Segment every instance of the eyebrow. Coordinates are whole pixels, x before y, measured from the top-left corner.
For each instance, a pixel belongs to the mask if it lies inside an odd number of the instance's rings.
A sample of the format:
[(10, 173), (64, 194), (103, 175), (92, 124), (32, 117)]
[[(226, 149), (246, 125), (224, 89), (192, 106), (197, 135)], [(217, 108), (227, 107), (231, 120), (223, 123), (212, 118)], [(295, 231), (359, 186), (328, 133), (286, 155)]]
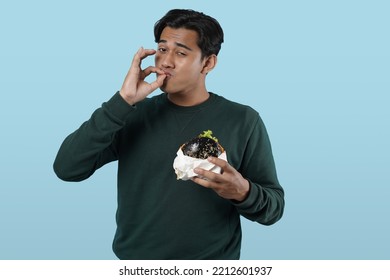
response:
[[(177, 42), (175, 42), (175, 44), (176, 46), (184, 48), (190, 51), (193, 51), (191, 48), (181, 43)], [(167, 43), (167, 41), (165, 40), (159, 40), (158, 43)]]

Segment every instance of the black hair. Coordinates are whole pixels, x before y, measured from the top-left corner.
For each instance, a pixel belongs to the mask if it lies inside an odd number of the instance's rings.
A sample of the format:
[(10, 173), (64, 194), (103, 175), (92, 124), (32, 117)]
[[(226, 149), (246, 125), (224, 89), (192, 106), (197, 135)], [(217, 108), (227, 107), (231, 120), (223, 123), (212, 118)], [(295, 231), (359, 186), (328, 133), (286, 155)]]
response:
[(174, 9), (171, 10), (155, 24), (154, 29), (155, 42), (158, 43), (162, 32), (165, 27), (175, 28), (173, 29), (183, 28), (196, 31), (198, 34), (198, 41), (197, 43), (202, 53), (202, 58), (209, 56), (213, 54), (218, 55), (222, 45), (224, 35), (221, 27), (217, 20), (203, 13), (187, 9)]

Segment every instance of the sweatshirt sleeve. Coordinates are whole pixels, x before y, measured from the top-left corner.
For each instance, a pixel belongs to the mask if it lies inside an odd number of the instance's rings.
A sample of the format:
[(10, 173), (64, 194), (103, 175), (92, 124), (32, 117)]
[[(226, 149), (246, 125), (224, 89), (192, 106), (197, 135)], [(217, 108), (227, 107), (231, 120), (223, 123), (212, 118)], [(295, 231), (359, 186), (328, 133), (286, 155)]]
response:
[(116, 134), (125, 124), (126, 117), (133, 111), (137, 109), (127, 104), (117, 92), (110, 100), (106, 102), (92, 114), (91, 118), (85, 122), (75, 131), (65, 138), (58, 152), (53, 165), (54, 171), (59, 178), (65, 181), (81, 181), (89, 177), (99, 168), (105, 164), (112, 161), (117, 160), (117, 151), (115, 143), (116, 139)]
[(270, 142), (265, 126), (259, 116), (252, 132), (249, 138), (242, 165), (239, 171), (250, 183), (250, 191), (248, 197), (242, 202), (233, 202), (240, 214), (250, 220), (258, 222), (265, 225), (270, 225), (276, 222), (282, 217), (284, 209), (284, 191), (278, 180)]

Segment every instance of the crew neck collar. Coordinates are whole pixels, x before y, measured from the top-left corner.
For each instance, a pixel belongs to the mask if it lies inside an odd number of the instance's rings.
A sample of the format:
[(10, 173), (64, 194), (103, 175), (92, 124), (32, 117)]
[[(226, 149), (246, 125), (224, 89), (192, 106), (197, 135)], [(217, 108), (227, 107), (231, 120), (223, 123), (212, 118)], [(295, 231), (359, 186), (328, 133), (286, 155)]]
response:
[(191, 112), (200, 110), (208, 106), (214, 102), (216, 98), (215, 99), (216, 95), (214, 93), (210, 92), (209, 93), (209, 98), (203, 102), (197, 105), (191, 106), (183, 106), (177, 105), (169, 100), (168, 96), (165, 92), (160, 95), (160, 99), (164, 105), (168, 106), (171, 109), (182, 112)]

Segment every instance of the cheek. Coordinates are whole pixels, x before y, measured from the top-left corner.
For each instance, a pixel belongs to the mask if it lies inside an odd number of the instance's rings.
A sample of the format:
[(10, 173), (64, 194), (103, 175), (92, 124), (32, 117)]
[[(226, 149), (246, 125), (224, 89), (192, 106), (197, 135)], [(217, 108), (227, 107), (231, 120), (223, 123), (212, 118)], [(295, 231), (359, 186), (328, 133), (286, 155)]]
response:
[(200, 74), (201, 76), (202, 66), (197, 60), (196, 62), (194, 62), (189, 65), (187, 65), (188, 73), (190, 75), (194, 77), (198, 77)]

